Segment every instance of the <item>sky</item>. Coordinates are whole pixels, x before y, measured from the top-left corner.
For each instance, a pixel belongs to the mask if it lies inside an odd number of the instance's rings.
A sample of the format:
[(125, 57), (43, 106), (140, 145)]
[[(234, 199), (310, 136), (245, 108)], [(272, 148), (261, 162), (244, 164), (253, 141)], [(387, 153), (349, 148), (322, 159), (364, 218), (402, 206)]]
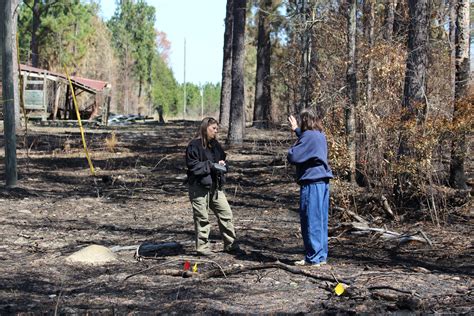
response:
[[(156, 29), (166, 33), (168, 39), (171, 43), (170, 64), (176, 80), (182, 84), (184, 80), (184, 41), (186, 38), (186, 82), (191, 82), (197, 84), (203, 84), (207, 82), (216, 83), (221, 82), (224, 27), (224, 22), (226, 11), (226, 0), (148, 0), (147, 3), (156, 8)], [(107, 21), (115, 13), (116, 0), (101, 0), (101, 15)]]

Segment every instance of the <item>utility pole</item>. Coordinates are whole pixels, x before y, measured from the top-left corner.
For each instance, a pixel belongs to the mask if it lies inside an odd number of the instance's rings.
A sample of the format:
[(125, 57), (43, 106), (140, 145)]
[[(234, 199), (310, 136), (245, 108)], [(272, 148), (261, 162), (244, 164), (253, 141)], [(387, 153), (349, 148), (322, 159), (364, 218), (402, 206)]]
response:
[(186, 111), (186, 104), (187, 102), (186, 97), (187, 99), (186, 90), (186, 39), (184, 39), (184, 77), (183, 82), (184, 80), (183, 87), (184, 96), (183, 101), (183, 120), (185, 119)]
[(13, 1), (7, 0), (5, 1), (1, 1), (0, 14), (3, 18), (0, 20), (3, 24), (2, 31), (3, 45), (1, 45), (2, 57), (2, 74), (3, 94), (4, 126), (5, 148), (5, 166), (6, 186), (11, 187), (15, 186), (17, 182), (16, 138), (15, 129), (15, 110), (13, 78), (13, 63), (12, 48), (15, 43), (13, 43), (12, 30), (13, 32), (11, 15), (12, 13), (11, 6)]
[(201, 119), (203, 119), (203, 98), (204, 88), (202, 85), (200, 89), (201, 103)]

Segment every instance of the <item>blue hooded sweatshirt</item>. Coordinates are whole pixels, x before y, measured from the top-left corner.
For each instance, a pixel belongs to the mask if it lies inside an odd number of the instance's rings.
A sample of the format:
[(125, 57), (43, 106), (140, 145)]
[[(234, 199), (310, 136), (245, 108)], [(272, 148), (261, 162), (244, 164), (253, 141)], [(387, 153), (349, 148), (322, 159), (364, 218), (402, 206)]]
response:
[(301, 185), (307, 183), (311, 183), (325, 181), (334, 177), (328, 163), (327, 156), (328, 154), (326, 138), (324, 133), (316, 130), (307, 130), (302, 133), (300, 128), (296, 128), (295, 132), (298, 137), (298, 141), (288, 150), (287, 158), (290, 163), (296, 165), (296, 171), (297, 183)]

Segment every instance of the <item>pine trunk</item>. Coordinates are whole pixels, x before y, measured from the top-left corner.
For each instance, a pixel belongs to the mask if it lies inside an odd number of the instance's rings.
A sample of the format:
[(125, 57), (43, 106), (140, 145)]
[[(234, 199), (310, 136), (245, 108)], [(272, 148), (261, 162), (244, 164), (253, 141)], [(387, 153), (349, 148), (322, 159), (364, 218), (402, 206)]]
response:
[[(367, 36), (369, 55), (370, 56), (368, 61), (367, 72), (366, 98), (366, 104), (370, 110), (372, 106), (372, 101), (373, 93), (372, 89), (373, 79), (373, 66), (372, 51), (374, 46), (375, 38), (374, 30), (375, 28), (375, 0), (368, 0), (366, 5), (367, 5), (366, 11), (367, 17)], [(393, 31), (393, 24), (392, 29)]]
[(31, 65), (34, 67), (39, 67), (39, 47), (38, 34), (40, 23), (41, 14), (40, 7), (40, 1), (38, 0), (34, 0), (33, 6), (32, 21), (32, 29), (30, 46), (31, 54)]
[(268, 16), (272, 9), (273, 4), (271, 0), (261, 0), (261, 10), (259, 11), (258, 26), (257, 60), (255, 97), (253, 125), (258, 128), (267, 128), (272, 120), (271, 119), (271, 85), (270, 68), (271, 54), (270, 25)]
[(244, 75), (245, 41), (246, 6), (246, 0), (234, 0), (233, 7), (233, 23), (232, 68), (232, 90), (231, 97), (230, 120), (227, 142), (232, 145), (235, 144), (241, 144), (243, 141), (245, 122), (244, 103)]
[(302, 34), (301, 32), (299, 47), (300, 45), (302, 53), (301, 58), (301, 69), (302, 75), (300, 87), (300, 100), (298, 104), (297, 112), (301, 112), (302, 109), (309, 107), (311, 100), (311, 86), (312, 84), (310, 80), (311, 72), (311, 55), (312, 30), (311, 23), (309, 23), (311, 10), (310, 10), (308, 2), (304, 0), (296, 3), (297, 7), (297, 11), (301, 17), (301, 25), (303, 25)]
[(17, 105), (14, 101), (13, 61), (12, 48), (14, 46), (13, 37), (13, 31), (11, 15), (12, 13), (12, 1), (2, 1), (0, 7), (0, 23), (2, 23), (2, 32), (1, 36), (2, 40), (0, 45), (2, 56), (2, 89), (4, 104), (3, 102), (5, 157), (4, 161), (5, 165), (5, 178), (7, 187), (12, 187), (16, 185), (17, 181), (16, 137), (15, 128), (15, 115), (14, 110)]
[(348, 101), (345, 110), (345, 125), (347, 144), (350, 160), (350, 178), (351, 182), (355, 181), (356, 169), (356, 148), (355, 135), (356, 131), (355, 122), (355, 109), (357, 105), (357, 89), (356, 66), (356, 24), (357, 2), (356, 0), (349, 0), (348, 29), (348, 43), (347, 47), (348, 51), (348, 65), (346, 73), (347, 91), (347, 95)]
[[(405, 126), (411, 126), (410, 121), (417, 121), (417, 125), (423, 122), (426, 108), (425, 95), (426, 81), (428, 44), (429, 38), (429, 11), (428, 0), (408, 0), (410, 21), (408, 35), (407, 56), (404, 89), (404, 94), (402, 102), (402, 106), (404, 111), (401, 118), (402, 122), (398, 153), (398, 160), (413, 164), (416, 160), (414, 149), (409, 143), (410, 138), (409, 136), (410, 132)], [(398, 201), (402, 204), (409, 204), (413, 203), (417, 205), (418, 201), (412, 199), (413, 192), (419, 189), (415, 186), (419, 185), (412, 180), (413, 176), (408, 170), (399, 174), (395, 188), (395, 192)]]
[(449, 32), (450, 54), (450, 79), (451, 85), (452, 101), (452, 105), (454, 109), (455, 95), (455, 85), (456, 79), (455, 81), (456, 71), (456, 50), (455, 45), (456, 23), (456, 19), (457, 15), (456, 10), (458, 0), (449, 0)]
[(394, 26), (395, 16), (396, 0), (388, 0), (388, 2), (386, 5), (387, 10), (386, 17), (385, 29), (384, 36), (385, 40), (390, 41), (392, 41), (393, 37)]
[[(462, 120), (467, 109), (469, 105), (462, 101), (467, 95), (469, 79), (469, 39), (470, 23), (469, 0), (458, 0), (455, 39), (455, 64), (456, 68), (455, 79), (455, 98), (453, 116), (453, 125), (456, 126), (462, 125)], [(467, 147), (466, 144), (466, 132), (461, 128), (456, 134), (453, 143), (451, 155), (450, 176), (450, 183), (454, 188), (466, 189), (466, 179), (464, 169), (464, 165)]]
[(426, 77), (428, 58), (429, 22), (428, 0), (410, 0), (409, 5), (410, 25), (408, 35), (408, 53), (407, 57), (404, 90), (404, 95), (402, 105), (406, 111), (405, 120), (416, 118), (421, 123), (424, 119), (426, 108), (425, 96), (426, 90)]
[(13, 44), (12, 49), (12, 53), (13, 61), (12, 59), (13, 69), (13, 76), (14, 98), (14, 102), (15, 106), (14, 110), (15, 116), (15, 125), (17, 130), (21, 128), (20, 113), (20, 96), (19, 85), (20, 87), (19, 80), (19, 72), (17, 38), (17, 28), (18, 12), (17, 8), (19, 0), (11, 0), (11, 6), (12, 14), (11, 12), (12, 28), (12, 42)]
[(227, 0), (226, 8), (225, 27), (224, 39), (223, 56), (222, 83), (221, 87), (220, 108), (220, 115), (219, 119), (221, 127), (228, 128), (229, 126), (230, 105), (231, 101), (232, 79), (232, 40), (233, 16), (232, 12), (233, 8), (233, 0)]

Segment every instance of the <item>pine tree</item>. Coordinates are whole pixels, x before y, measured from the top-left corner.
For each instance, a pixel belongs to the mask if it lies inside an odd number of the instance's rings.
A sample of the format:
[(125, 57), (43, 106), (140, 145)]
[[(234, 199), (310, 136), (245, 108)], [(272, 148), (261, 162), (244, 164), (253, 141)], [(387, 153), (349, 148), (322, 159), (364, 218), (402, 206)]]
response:
[(262, 128), (266, 128), (272, 120), (271, 117), (271, 74), (270, 75), (271, 53), (270, 24), (270, 19), (269, 14), (273, 11), (274, 1), (270, 0), (261, 0), (258, 18), (257, 58), (257, 63), (255, 89), (254, 115), (253, 120), (253, 126)]
[(246, 10), (247, 0), (234, 0), (233, 7), (233, 25), (232, 76), (231, 108), (230, 111), (230, 123), (227, 142), (230, 144), (241, 144), (243, 141), (245, 124), (244, 101), (244, 64), (245, 32)]

